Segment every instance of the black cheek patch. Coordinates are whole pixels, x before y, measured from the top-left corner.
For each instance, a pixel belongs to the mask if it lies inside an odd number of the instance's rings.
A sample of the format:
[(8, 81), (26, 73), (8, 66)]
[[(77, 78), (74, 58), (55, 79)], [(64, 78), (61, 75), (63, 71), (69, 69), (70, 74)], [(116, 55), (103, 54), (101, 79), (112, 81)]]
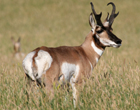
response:
[(105, 47), (99, 40), (94, 33), (93, 37), (95, 44), (98, 45), (98, 46), (103, 48), (104, 50), (105, 48)]

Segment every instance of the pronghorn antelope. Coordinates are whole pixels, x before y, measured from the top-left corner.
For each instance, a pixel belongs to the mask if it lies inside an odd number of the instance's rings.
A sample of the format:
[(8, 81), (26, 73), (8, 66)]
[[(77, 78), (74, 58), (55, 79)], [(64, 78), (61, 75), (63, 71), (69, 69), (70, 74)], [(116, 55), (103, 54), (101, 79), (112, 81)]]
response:
[(12, 36), (11, 39), (11, 40), (13, 44), (14, 50), (14, 57), (17, 59), (23, 58), (25, 56), (24, 53), (21, 52), (21, 47), (20, 40), (20, 36), (16, 42)]
[[(112, 33), (112, 24), (115, 18), (119, 13), (115, 14), (115, 4), (111, 2), (107, 4), (109, 5), (110, 3), (113, 7), (111, 15), (108, 14), (106, 19), (105, 20), (103, 24), (101, 21), (101, 17), (102, 13), (98, 14), (95, 11), (93, 5), (91, 1), (92, 12), (94, 13), (91, 13), (89, 19), (89, 23), (92, 29), (86, 37), (84, 43), (79, 46), (70, 47), (68, 46), (64, 46), (53, 48), (49, 48), (44, 46), (40, 47), (37, 48), (28, 54), (23, 61), (23, 68), (25, 73), (32, 81), (36, 81), (39, 84), (43, 84), (47, 91), (47, 93), (52, 93), (53, 95), (53, 85), (54, 83), (58, 84), (59, 83), (64, 84), (65, 82), (69, 82), (72, 87), (74, 100), (74, 107), (76, 104), (78, 96), (77, 93), (78, 93), (77, 86), (81, 84), (82, 82), (82, 78), (89, 78), (92, 73), (93, 68), (94, 68), (104, 51), (106, 47), (120, 47), (121, 45), (122, 40)], [(93, 14), (97, 23), (96, 25), (93, 16)]]

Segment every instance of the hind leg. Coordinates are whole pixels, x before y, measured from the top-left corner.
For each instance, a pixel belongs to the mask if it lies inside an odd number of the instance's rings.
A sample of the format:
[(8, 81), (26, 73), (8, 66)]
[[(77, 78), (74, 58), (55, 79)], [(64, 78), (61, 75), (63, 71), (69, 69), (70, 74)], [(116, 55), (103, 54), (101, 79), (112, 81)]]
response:
[(54, 90), (53, 85), (54, 87), (52, 80), (52, 78), (48, 77), (50, 76), (45, 75), (43, 77), (43, 82), (45, 86), (45, 90), (48, 97), (50, 97), (48, 98), (52, 100), (54, 97)]
[(33, 93), (34, 94), (38, 93), (38, 89), (37, 82), (36, 81), (31, 79), (26, 73), (25, 75), (27, 76), (25, 76), (26, 90), (28, 93)]
[(29, 75), (25, 73), (25, 75), (26, 85), (27, 85), (31, 86), (34, 81), (35, 83), (35, 81), (31, 79)]

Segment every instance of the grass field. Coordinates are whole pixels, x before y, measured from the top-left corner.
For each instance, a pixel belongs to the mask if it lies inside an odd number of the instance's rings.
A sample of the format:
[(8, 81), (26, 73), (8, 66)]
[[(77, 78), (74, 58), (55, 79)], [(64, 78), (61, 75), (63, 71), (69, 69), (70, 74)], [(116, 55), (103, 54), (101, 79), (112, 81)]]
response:
[[(80, 45), (84, 41), (85, 37), (91, 29), (88, 23), (88, 19), (91, 12), (90, 0), (58, 0), (60, 1), (52, 0), (0, 0), (0, 110), (16, 110), (22, 109), (37, 110), (58, 110), (69, 110), (74, 109), (72, 99), (72, 90), (68, 93), (66, 89), (60, 90), (59, 88), (55, 88), (55, 96), (53, 100), (49, 100), (48, 96), (45, 93), (44, 89), (35, 88), (33, 91), (31, 88), (26, 86), (26, 82), (24, 78), (24, 72), (22, 68), (22, 60), (17, 60), (12, 57), (13, 51), (12, 43), (10, 39), (12, 35), (17, 39), (21, 36), (21, 45), (22, 51), (26, 54), (37, 47), (42, 45), (50, 47), (54, 47), (62, 45), (66, 45), (71, 46)], [(82, 88), (80, 96), (79, 103), (76, 109), (81, 110), (115, 110), (133, 110), (131, 109), (139, 110), (140, 108), (140, 39), (140, 0), (112, 0), (116, 5), (116, 10), (120, 12), (118, 16), (115, 20), (113, 26), (114, 32), (118, 37), (122, 39), (122, 45), (119, 49), (113, 48), (107, 48), (96, 67), (94, 69), (93, 73), (91, 77)], [(107, 12), (111, 12), (112, 6), (106, 6), (110, 0), (92, 0), (98, 13), (102, 11), (102, 20), (106, 19)]]

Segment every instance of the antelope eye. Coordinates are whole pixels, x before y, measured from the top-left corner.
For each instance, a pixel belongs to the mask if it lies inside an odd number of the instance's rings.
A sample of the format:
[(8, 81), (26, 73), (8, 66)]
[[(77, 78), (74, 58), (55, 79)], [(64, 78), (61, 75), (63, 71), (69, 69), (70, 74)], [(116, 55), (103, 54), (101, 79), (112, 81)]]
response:
[(98, 34), (102, 33), (104, 31), (102, 29), (95, 32), (99, 33)]

